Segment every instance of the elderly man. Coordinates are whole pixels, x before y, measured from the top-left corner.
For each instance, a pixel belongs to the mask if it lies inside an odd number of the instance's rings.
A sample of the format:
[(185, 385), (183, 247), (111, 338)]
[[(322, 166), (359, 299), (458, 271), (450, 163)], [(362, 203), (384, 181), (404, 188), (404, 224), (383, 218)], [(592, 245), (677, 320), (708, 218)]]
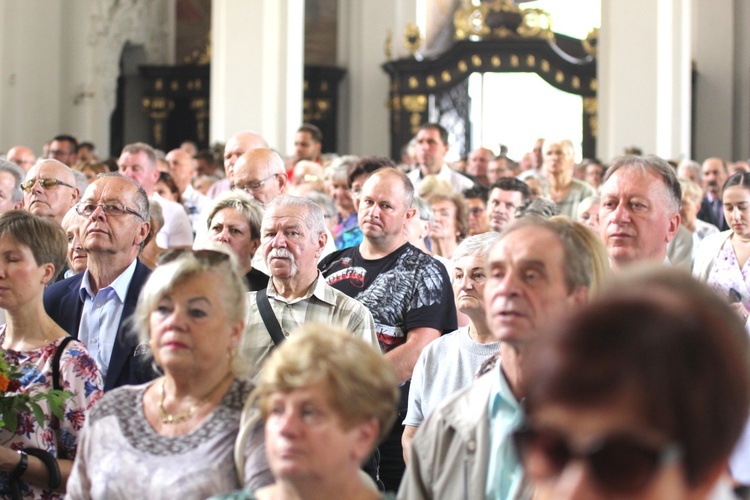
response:
[(268, 144), (263, 137), (256, 133), (248, 131), (242, 131), (235, 134), (229, 138), (225, 146), (224, 155), (224, 166), (226, 178), (214, 183), (209, 190), (207, 196), (211, 199), (215, 198), (221, 193), (230, 189), (234, 174), (234, 165), (239, 158), (246, 152), (252, 149), (259, 148), (268, 148)]
[(378, 345), (372, 315), (362, 304), (328, 285), (316, 266), (327, 239), (324, 216), (319, 206), (304, 197), (281, 196), (270, 203), (264, 215), (261, 230), (261, 251), (271, 275), (267, 288), (257, 292), (250, 292), (248, 323), (242, 345), (242, 351), (249, 363), (250, 375), (257, 375), (274, 347), (281, 343), (294, 330), (306, 322), (339, 325), (347, 329), (351, 334), (364, 340), (374, 346)]
[(84, 272), (49, 286), (44, 295), (44, 305), (48, 314), (72, 336), (84, 342), (104, 377), (106, 391), (122, 385), (142, 383), (155, 377), (145, 345), (138, 345), (138, 337), (130, 332), (128, 320), (134, 312), (140, 291), (151, 271), (136, 258), (149, 232), (149, 203), (145, 192), (132, 180), (115, 173), (103, 175), (89, 185), (76, 209), (83, 219), (79, 229), (84, 248), (88, 255), (87, 268)]
[(198, 191), (193, 188), (191, 182), (197, 171), (197, 163), (188, 153), (181, 149), (175, 149), (166, 154), (166, 160), (170, 167), (172, 177), (181, 194), (182, 200), (192, 224), (197, 226), (200, 214), (209, 199)]
[(381, 447), (381, 477), (387, 489), (397, 489), (404, 468), (403, 453), (401, 446), (402, 422), (405, 415), (409, 381), (415, 364), (424, 347), (442, 334), (453, 331), (457, 328), (456, 311), (448, 273), (443, 265), (407, 242), (404, 229), (415, 213), (412, 203), (415, 189), (404, 174), (394, 168), (384, 168), (372, 174), (364, 183), (358, 209), (359, 224), (364, 238), (360, 245), (336, 252), (324, 259), (319, 265), (329, 284), (363, 303), (374, 316), (378, 338), (387, 358), (393, 365), (402, 384), (402, 397), (398, 419), (385, 443)]
[(232, 185), (232, 189), (242, 190), (255, 199), (262, 205), (266, 205), (281, 194), (285, 194), (289, 183), (282, 158), (275, 152), (265, 148), (254, 148), (241, 155), (234, 165)]
[(523, 357), (543, 329), (557, 321), (571, 310), (586, 304), (593, 276), (593, 259), (581, 237), (571, 224), (561, 221), (551, 222), (532, 217), (517, 221), (505, 230), (489, 252), (484, 297), (488, 326), (500, 344), (500, 353), (484, 366), (483, 375), (470, 386), (456, 393), (428, 417), (413, 440), (409, 466), (399, 492), (399, 498), (411, 499), (444, 498), (514, 498), (519, 489), (522, 475), (510, 438), (511, 433), (523, 418), (522, 399)]
[(0, 160), (0, 214), (10, 210), (17, 210), (23, 208), (24, 199), (21, 184), (23, 183), (25, 172), (18, 166), (14, 163), (4, 160)]
[(28, 171), (25, 182), (21, 184), (24, 194), (24, 209), (34, 215), (53, 218), (59, 225), (69, 209), (77, 202), (79, 194), (74, 173), (69, 167), (57, 160), (47, 159), (49, 160), (41, 160)]
[(497, 232), (501, 231), (511, 222), (515, 219), (516, 208), (525, 206), (530, 200), (530, 188), (526, 183), (515, 178), (500, 178), (490, 186), (490, 192), (488, 200), (488, 206), (487, 217), (490, 230)]
[(36, 157), (34, 153), (29, 147), (18, 145), (10, 148), (6, 156), (7, 160), (17, 165), (22, 168), (25, 173), (36, 163)]
[(701, 174), (702, 186), (706, 194), (699, 211), (697, 217), (702, 220), (714, 225), (723, 231), (730, 229), (724, 217), (721, 195), (722, 188), (729, 175), (728, 171), (728, 167), (725, 161), (719, 158), (712, 157), (705, 160), (701, 166)]
[(609, 167), (601, 188), (600, 235), (605, 244), (613, 270), (618, 271), (632, 263), (644, 261), (665, 262), (667, 255), (667, 245), (675, 236), (680, 225), (681, 188), (672, 167), (665, 161), (655, 156), (629, 156), (616, 157)]
[(490, 182), (488, 178), (488, 170), (489, 164), (494, 158), (494, 154), (491, 150), (481, 147), (469, 153), (468, 162), (466, 168), (466, 172), (474, 177), (477, 183), (485, 187), (489, 186)]
[(416, 155), (418, 167), (407, 175), (417, 189), (423, 178), (429, 175), (435, 175), (439, 178), (450, 183), (454, 192), (460, 193), (467, 189), (471, 188), (474, 184), (469, 178), (449, 167), (445, 162), (445, 157), (449, 149), (448, 140), (448, 134), (445, 128), (436, 123), (428, 123), (421, 126), (416, 136), (417, 144), (417, 150)]
[(155, 197), (163, 211), (164, 224), (156, 236), (156, 242), (159, 247), (164, 249), (179, 248), (191, 248), (193, 241), (193, 234), (190, 221), (184, 207), (180, 204), (163, 198), (153, 191), (159, 176), (156, 154), (152, 147), (144, 143), (134, 143), (124, 147), (117, 163), (121, 174), (133, 180), (144, 189), (147, 195)]

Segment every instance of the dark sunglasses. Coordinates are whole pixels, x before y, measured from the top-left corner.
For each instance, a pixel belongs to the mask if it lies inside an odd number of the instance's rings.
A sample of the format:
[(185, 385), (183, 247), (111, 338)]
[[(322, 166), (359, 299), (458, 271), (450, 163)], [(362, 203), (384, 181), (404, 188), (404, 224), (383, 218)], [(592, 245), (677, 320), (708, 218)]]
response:
[(533, 479), (545, 479), (559, 476), (572, 460), (582, 460), (601, 489), (614, 493), (633, 494), (643, 490), (661, 468), (680, 459), (683, 455), (679, 445), (673, 444), (657, 447), (639, 441), (633, 437), (625, 435), (615, 435), (607, 436), (593, 443), (584, 450), (573, 449), (562, 434), (554, 430), (537, 428), (527, 423), (513, 433), (513, 439), (519, 459), (528, 475)]
[(160, 254), (157, 259), (157, 265), (162, 265), (177, 260), (186, 256), (191, 255), (198, 261), (212, 265), (230, 261), (230, 254), (220, 251), (208, 249), (195, 250), (187, 249), (171, 249)]

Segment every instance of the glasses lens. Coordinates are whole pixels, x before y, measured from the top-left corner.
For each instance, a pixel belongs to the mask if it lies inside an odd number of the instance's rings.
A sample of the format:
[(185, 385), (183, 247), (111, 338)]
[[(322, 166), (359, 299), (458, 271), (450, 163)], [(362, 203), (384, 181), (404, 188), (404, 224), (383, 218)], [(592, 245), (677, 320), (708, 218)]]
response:
[(518, 454), (531, 478), (541, 479), (548, 478), (560, 474), (571, 458), (571, 452), (565, 440), (558, 434), (550, 431), (528, 428), (524, 428), (514, 433), (514, 440)]
[(45, 178), (46, 179), (41, 179), (39, 182), (42, 188), (47, 189), (51, 188), (57, 185), (58, 184), (57, 180), (53, 179), (49, 179)]
[(589, 465), (594, 476), (601, 486), (611, 491), (625, 493), (634, 493), (640, 491), (651, 479), (658, 468), (660, 454), (659, 450), (646, 446), (626, 437), (612, 437), (604, 442), (600, 448), (589, 455)]

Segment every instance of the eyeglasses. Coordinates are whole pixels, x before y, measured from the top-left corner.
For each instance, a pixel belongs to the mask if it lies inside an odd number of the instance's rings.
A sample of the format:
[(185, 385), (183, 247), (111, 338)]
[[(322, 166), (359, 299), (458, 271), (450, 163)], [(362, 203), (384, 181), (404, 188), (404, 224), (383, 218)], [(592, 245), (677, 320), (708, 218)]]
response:
[(217, 250), (205, 249), (197, 250), (177, 248), (165, 251), (158, 256), (157, 265), (161, 265), (178, 260), (187, 256), (191, 256), (201, 262), (211, 265), (215, 265), (224, 262), (230, 261), (231, 257), (228, 253)]
[(271, 174), (271, 175), (259, 181), (246, 183), (247, 184), (236, 184), (232, 186), (232, 189), (236, 189), (244, 191), (249, 193), (260, 190), (266, 182), (273, 178), (279, 174)]
[(43, 189), (50, 189), (60, 185), (72, 188), (75, 187), (57, 179), (49, 178), (43, 178), (41, 179), (32, 179), (24, 182), (20, 184), (21, 189), (25, 192), (29, 193), (33, 189), (34, 185), (38, 182)]
[(520, 460), (531, 477), (545, 479), (559, 476), (571, 460), (580, 460), (584, 461), (593, 478), (602, 489), (615, 493), (632, 494), (641, 491), (661, 468), (682, 458), (682, 450), (676, 443), (660, 447), (644, 443), (631, 436), (621, 435), (612, 435), (596, 441), (584, 450), (574, 450), (564, 436), (553, 430), (536, 428), (527, 422), (518, 430), (513, 433), (513, 440)]
[(129, 213), (136, 216), (142, 220), (145, 221), (144, 217), (136, 211), (128, 207), (121, 204), (111, 203), (106, 204), (104, 203), (99, 204), (91, 203), (80, 203), (76, 205), (76, 211), (79, 215), (87, 217), (91, 216), (95, 212), (97, 208), (101, 208), (103, 213), (107, 215), (107, 216), (118, 217)]

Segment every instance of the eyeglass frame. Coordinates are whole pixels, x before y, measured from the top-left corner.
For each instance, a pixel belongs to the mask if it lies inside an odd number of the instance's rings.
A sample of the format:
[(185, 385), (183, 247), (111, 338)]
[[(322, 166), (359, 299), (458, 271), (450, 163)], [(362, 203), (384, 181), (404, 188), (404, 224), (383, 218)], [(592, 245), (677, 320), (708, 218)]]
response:
[[(38, 182), (42, 189), (46, 190), (54, 188), (60, 185), (75, 189), (75, 187), (62, 181), (58, 179), (52, 178), (38, 178), (36, 179), (32, 179), (22, 182), (19, 186), (22, 191), (26, 193), (30, 193), (33, 189), (33, 188)], [(54, 182), (50, 187), (45, 185), (50, 182)]]
[[(86, 217), (90, 217), (95, 212), (97, 208), (101, 208), (102, 212), (107, 216), (118, 217), (129, 213), (136, 216), (144, 222), (147, 220), (142, 215), (135, 210), (123, 204), (117, 203), (102, 203), (78, 202), (75, 206), (75, 210), (78, 215)], [(89, 214), (82, 213), (83, 206), (92, 206), (94, 207)], [(113, 214), (108, 211), (113, 208), (121, 211), (124, 213)]]
[(255, 192), (261, 189), (265, 184), (267, 182), (271, 179), (279, 175), (279, 173), (274, 173), (259, 181), (255, 181), (254, 183), (248, 183), (244, 186), (240, 186), (236, 184), (232, 185), (232, 189), (237, 189), (243, 191), (247, 193), (251, 192)]

